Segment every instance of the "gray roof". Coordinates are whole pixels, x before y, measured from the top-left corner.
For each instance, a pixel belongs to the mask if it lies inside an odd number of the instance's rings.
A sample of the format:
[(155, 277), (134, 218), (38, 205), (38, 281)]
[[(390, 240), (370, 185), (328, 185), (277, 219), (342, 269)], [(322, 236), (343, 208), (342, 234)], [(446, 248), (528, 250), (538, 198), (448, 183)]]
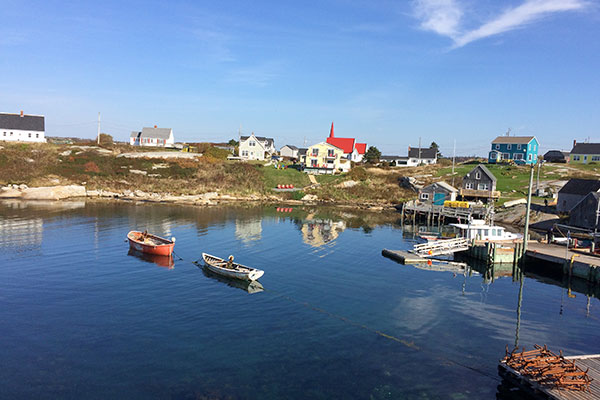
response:
[(589, 155), (593, 154), (595, 155), (600, 154), (600, 143), (576, 143), (572, 150), (571, 149), (571, 154), (580, 154)]
[(438, 181), (440, 182), (435, 182), (431, 184), (426, 186), (427, 187), (428, 187), (436, 185), (450, 192), (458, 192), (458, 189), (455, 188), (447, 183), (443, 181)]
[(12, 129), (16, 130), (37, 131), (45, 131), (45, 116), (25, 115), (22, 117), (18, 114), (0, 113), (0, 129)]
[(380, 160), (385, 161), (401, 160), (405, 160), (409, 158), (406, 156), (385, 155), (384, 155), (380, 157)]
[[(434, 148), (420, 148), (421, 159), (435, 159), (437, 155), (437, 150)], [(410, 147), (409, 146), (408, 157), (413, 158), (419, 158), (419, 148), (414, 148)]]
[(286, 145), (281, 148), (286, 147), (287, 147), (293, 150), (297, 150), (299, 149), (295, 146), (291, 145)]
[(585, 195), (592, 192), (596, 192), (600, 190), (600, 180), (588, 179), (573, 178), (568, 181), (559, 191), (559, 193), (566, 194), (570, 194)]
[(536, 137), (534, 136), (499, 136), (491, 142), (493, 143), (491, 144), (527, 144)]
[(298, 150), (298, 154), (301, 155), (306, 155), (308, 149), (306, 148), (299, 148)]
[(480, 164), (479, 165), (472, 169), (467, 175), (468, 177), (472, 173), (477, 169), (479, 168), (480, 169), (493, 181), (497, 181), (496, 177), (484, 166), (485, 165)]
[[(255, 134), (256, 139), (260, 141), (261, 142), (267, 142), (268, 145), (274, 145), (274, 139), (265, 137), (257, 136)], [(246, 140), (251, 136), (240, 136), (240, 140)]]
[(142, 132), (138, 131), (132, 131), (130, 135), (130, 137), (135, 138), (133, 137), (137, 138), (140, 134), (141, 135)]
[(142, 133), (141, 137), (146, 138), (148, 138), (169, 139), (172, 129), (170, 128), (154, 128), (144, 127), (142, 131)]

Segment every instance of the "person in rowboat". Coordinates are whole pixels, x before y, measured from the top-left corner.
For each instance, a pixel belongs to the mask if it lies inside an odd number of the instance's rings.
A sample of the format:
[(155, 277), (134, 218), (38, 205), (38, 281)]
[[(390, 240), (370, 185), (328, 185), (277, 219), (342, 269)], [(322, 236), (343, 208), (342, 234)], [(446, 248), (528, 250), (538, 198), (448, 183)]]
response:
[(226, 262), (221, 263), (221, 266), (225, 268), (232, 269), (233, 269), (233, 265), (234, 257), (235, 256), (231, 255), (228, 257), (228, 261)]

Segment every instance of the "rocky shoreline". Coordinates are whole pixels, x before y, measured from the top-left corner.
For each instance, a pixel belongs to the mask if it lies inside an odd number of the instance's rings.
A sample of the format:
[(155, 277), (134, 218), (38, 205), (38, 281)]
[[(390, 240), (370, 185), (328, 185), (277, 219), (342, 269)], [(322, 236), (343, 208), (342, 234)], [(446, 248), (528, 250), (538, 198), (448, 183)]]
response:
[(18, 185), (14, 184), (0, 188), (0, 199), (47, 200), (86, 199), (114, 201), (132, 201), (181, 204), (204, 206), (214, 206), (225, 203), (245, 202), (260, 203), (276, 203), (294, 205), (325, 205), (343, 208), (356, 208), (374, 211), (394, 210), (393, 205), (369, 204), (346, 204), (318, 199), (316, 195), (306, 195), (302, 200), (282, 199), (276, 196), (260, 195), (237, 196), (215, 192), (210, 192), (194, 195), (173, 195), (169, 193), (162, 193), (146, 192), (139, 190), (126, 190), (119, 192), (104, 190), (89, 190), (83, 185), (71, 185), (36, 187), (31, 188), (24, 184)]

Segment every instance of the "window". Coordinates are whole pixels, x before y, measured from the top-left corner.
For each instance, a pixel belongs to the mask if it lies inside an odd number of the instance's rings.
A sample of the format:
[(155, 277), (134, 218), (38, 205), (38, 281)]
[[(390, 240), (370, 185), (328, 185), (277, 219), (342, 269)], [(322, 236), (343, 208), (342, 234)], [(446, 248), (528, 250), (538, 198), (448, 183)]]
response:
[(10, 136), (13, 136), (13, 132), (10, 132)]
[(511, 144), (507, 144), (507, 150), (511, 150), (512, 146)]
[(479, 183), (478, 186), (478, 190), (483, 190), (487, 191), (489, 187), (487, 183)]
[(313, 148), (312, 151), (312, 156), (318, 156), (319, 153), (319, 149), (317, 148)]
[(528, 154), (528, 161), (531, 161), (532, 159), (532, 154)]
[(580, 156), (578, 155), (574, 155), (573, 158), (574, 161), (578, 161), (580, 160)]
[(473, 183), (471, 182), (467, 182), (465, 185), (465, 189), (473, 189)]
[(600, 156), (592, 156), (591, 159), (593, 161), (600, 161)]
[(521, 150), (521, 144), (517, 144), (517, 150)]
[(524, 157), (523, 153), (515, 153), (514, 155), (514, 159), (517, 160), (522, 160)]
[(498, 144), (496, 144), (495, 147), (496, 150), (499, 150), (500, 149), (500, 145)]
[(245, 157), (249, 156), (248, 155), (248, 151), (247, 150), (243, 150), (242, 152), (242, 156)]
[(36, 134), (36, 138), (39, 138), (39, 134)]
[(492, 152), (490, 155), (490, 159), (495, 159), (497, 158), (497, 154), (496, 152)]
[(511, 159), (511, 157), (510, 153), (503, 153), (502, 156), (502, 158), (507, 160)]
[(584, 155), (584, 162), (587, 161), (588, 156), (586, 155)]
[(476, 172), (475, 177), (476, 181), (477, 180), (481, 179), (481, 174), (478, 170), (478, 172)]
[(256, 146), (256, 142), (252, 141), (249, 141), (248, 146), (252, 147)]
[(313, 167), (317, 167), (318, 165), (318, 160), (316, 159), (311, 159), (311, 166)]
[(328, 157), (333, 158), (331, 157), (335, 157), (335, 151), (332, 149), (328, 149)]
[(28, 133), (28, 137), (31, 138), (32, 134), (30, 133)]
[(533, 151), (536, 151), (536, 146), (534, 143), (533, 147)]
[(3, 136), (6, 136), (6, 132), (5, 133), (4, 131)]
[(422, 201), (423, 200), (429, 200), (429, 193), (421, 193), (420, 197)]

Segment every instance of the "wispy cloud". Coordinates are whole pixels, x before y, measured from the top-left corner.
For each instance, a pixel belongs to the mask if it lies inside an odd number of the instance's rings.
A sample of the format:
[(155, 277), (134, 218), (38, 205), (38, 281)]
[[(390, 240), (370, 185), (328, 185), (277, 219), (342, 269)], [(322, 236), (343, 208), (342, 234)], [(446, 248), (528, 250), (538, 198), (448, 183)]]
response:
[(477, 40), (507, 32), (524, 26), (556, 13), (570, 11), (581, 10), (589, 6), (586, 0), (527, 0), (517, 7), (508, 8), (492, 19), (475, 29), (467, 29), (461, 28), (464, 24), (465, 6), (458, 0), (415, 0), (414, 5), (414, 16), (421, 21), (420, 25), (422, 29), (428, 30), (453, 39), (453, 48), (458, 48)]
[(235, 84), (240, 84), (258, 87), (264, 87), (270, 84), (271, 82), (279, 77), (283, 66), (281, 62), (274, 61), (272, 62), (267, 62), (257, 65), (238, 68), (230, 70), (226, 79), (227, 82)]

